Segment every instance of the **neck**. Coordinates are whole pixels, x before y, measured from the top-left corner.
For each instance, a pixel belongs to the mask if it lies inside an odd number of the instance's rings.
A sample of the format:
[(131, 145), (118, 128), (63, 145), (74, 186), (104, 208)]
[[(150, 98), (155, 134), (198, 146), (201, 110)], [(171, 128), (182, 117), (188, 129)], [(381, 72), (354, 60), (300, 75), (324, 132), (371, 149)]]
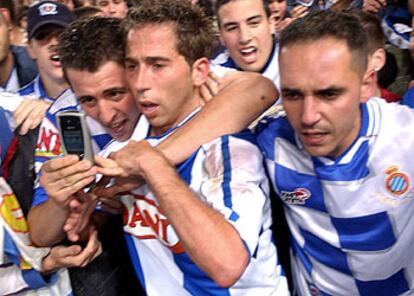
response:
[(69, 86), (63, 78), (62, 79), (54, 80), (56, 79), (51, 79), (45, 75), (40, 74), (40, 75), (45, 92), (48, 97), (51, 98), (55, 99), (56, 98), (67, 89), (69, 88)]
[(171, 129), (175, 127), (179, 124), (193, 112), (199, 107), (203, 105), (199, 102), (201, 102), (201, 98), (197, 96), (190, 102), (184, 106), (182, 108), (180, 114), (176, 119), (173, 124), (168, 125), (161, 127), (155, 127), (151, 126), (150, 132), (150, 136), (157, 137), (161, 136), (167, 132)]
[(6, 84), (13, 68), (14, 61), (13, 56), (11, 50), (10, 50), (6, 57), (5, 57), (3, 61), (0, 62), (0, 85), (3, 86)]

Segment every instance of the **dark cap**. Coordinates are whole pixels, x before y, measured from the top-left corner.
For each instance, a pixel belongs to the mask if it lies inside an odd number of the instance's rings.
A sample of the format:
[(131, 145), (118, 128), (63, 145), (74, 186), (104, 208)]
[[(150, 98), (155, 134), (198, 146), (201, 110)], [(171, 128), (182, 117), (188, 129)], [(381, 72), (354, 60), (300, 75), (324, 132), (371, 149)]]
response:
[(64, 27), (65, 29), (74, 19), (73, 15), (66, 5), (53, 1), (40, 1), (34, 5), (29, 8), (28, 15), (28, 23), (27, 27), (28, 37), (29, 41), (33, 37), (34, 33), (41, 27), (48, 24), (52, 24)]

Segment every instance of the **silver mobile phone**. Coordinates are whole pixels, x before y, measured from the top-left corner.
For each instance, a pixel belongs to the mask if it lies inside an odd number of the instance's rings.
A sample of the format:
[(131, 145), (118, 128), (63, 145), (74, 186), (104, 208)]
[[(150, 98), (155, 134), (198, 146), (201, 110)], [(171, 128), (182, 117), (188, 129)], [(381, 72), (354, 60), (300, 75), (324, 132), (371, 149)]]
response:
[(65, 154), (75, 154), (79, 156), (81, 160), (85, 159), (90, 161), (94, 164), (94, 156), (92, 148), (90, 133), (86, 123), (86, 116), (83, 112), (77, 111), (63, 111), (56, 114), (57, 124), (59, 131), (61, 139), (63, 149)]

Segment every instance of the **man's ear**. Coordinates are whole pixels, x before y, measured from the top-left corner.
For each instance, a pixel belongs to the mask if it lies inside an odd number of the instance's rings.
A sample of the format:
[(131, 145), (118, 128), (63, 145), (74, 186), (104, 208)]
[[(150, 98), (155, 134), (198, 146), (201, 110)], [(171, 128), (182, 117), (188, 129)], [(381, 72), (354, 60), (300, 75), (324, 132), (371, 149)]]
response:
[(26, 49), (27, 47), (27, 51), (30, 57), (34, 60), (36, 60), (36, 56), (33, 50), (33, 48), (32, 41), (29, 40)]
[(205, 57), (198, 59), (193, 63), (192, 68), (192, 77), (193, 85), (196, 86), (201, 86), (206, 80), (208, 76), (209, 70), (209, 60)]
[(362, 79), (361, 88), (361, 95), (360, 101), (363, 103), (368, 101), (371, 97), (375, 96), (375, 91), (377, 87), (377, 72), (373, 69), (368, 68), (364, 75)]
[(372, 54), (369, 60), (369, 64), (368, 68), (373, 70), (377, 72), (381, 70), (385, 64), (386, 60), (386, 53), (384, 49), (383, 48), (379, 48)]

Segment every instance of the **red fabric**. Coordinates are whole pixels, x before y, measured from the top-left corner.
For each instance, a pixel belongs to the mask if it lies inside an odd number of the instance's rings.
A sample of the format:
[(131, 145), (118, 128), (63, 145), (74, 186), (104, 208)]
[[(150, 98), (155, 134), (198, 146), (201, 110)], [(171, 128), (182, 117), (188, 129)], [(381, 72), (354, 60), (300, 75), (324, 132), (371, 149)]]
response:
[(401, 97), (391, 92), (386, 89), (382, 88), (380, 88), (380, 92), (381, 98), (385, 99), (386, 101), (390, 103), (391, 102), (399, 102), (401, 99)]
[(7, 181), (10, 175), (9, 171), (9, 167), (10, 163), (14, 156), (17, 149), (18, 142), (17, 137), (13, 137), (10, 143), (6, 153), (3, 165), (3, 176)]

